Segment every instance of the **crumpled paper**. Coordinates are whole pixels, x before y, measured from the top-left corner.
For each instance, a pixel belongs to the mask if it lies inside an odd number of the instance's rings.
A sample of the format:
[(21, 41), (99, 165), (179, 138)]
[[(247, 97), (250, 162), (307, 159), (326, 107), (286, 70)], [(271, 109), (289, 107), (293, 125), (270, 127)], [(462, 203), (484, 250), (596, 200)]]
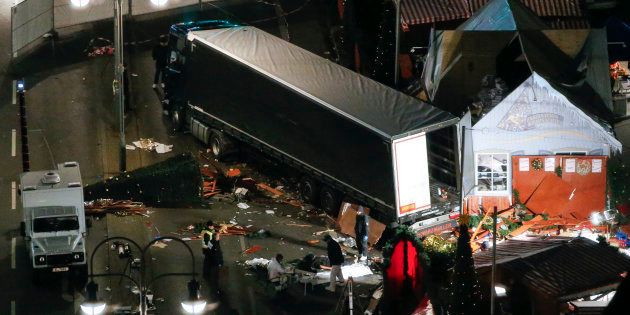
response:
[(136, 148), (142, 149), (148, 151), (154, 151), (159, 154), (166, 153), (172, 151), (173, 145), (168, 145), (153, 141), (153, 138), (140, 138), (140, 140), (132, 142), (135, 148), (130, 145), (126, 145), (127, 150), (133, 150)]

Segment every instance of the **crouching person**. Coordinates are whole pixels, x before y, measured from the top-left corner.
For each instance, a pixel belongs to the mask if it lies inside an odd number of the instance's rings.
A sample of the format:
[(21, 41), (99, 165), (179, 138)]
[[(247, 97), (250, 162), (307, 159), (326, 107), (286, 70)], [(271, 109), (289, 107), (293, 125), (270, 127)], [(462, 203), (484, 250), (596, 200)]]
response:
[(269, 281), (273, 284), (276, 291), (281, 291), (286, 289), (287, 283), (287, 271), (282, 267), (283, 255), (279, 253), (272, 259), (267, 266), (268, 276)]

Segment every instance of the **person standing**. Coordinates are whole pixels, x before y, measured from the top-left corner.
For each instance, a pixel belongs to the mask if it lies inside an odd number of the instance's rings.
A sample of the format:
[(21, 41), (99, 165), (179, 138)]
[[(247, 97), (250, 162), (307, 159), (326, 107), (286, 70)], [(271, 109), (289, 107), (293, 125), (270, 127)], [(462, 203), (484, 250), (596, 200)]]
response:
[(152, 87), (156, 88), (161, 79), (162, 83), (161, 84), (162, 88), (164, 88), (164, 73), (165, 69), (168, 64), (169, 53), (168, 44), (168, 39), (167, 35), (161, 35), (159, 38), (159, 44), (155, 45), (152, 51), (152, 57), (155, 62), (155, 72), (154, 79)]
[(202, 252), (204, 255), (204, 260), (202, 273), (204, 278), (208, 281), (210, 278), (211, 271), (210, 254), (210, 248), (214, 245), (211, 241), (215, 233), (214, 229), (213, 220), (208, 220), (203, 230), (201, 231), (200, 238), (202, 242)]
[(220, 232), (215, 230), (210, 240), (208, 247), (207, 254), (205, 258), (209, 267), (209, 286), (212, 294), (220, 295), (219, 282), (219, 276), (220, 270), (223, 265), (223, 257), (221, 248), (220, 243)]
[(327, 252), (331, 267), (330, 278), (330, 284), (327, 288), (328, 291), (335, 292), (335, 285), (336, 279), (339, 279), (340, 283), (344, 283), (344, 279), (341, 267), (344, 261), (344, 257), (340, 246), (331, 236), (327, 234), (324, 239), (327, 243)]
[(368, 244), (369, 222), (369, 218), (364, 209), (363, 206), (359, 206), (355, 222), (355, 232), (356, 242), (361, 262), (367, 260), (368, 250)]

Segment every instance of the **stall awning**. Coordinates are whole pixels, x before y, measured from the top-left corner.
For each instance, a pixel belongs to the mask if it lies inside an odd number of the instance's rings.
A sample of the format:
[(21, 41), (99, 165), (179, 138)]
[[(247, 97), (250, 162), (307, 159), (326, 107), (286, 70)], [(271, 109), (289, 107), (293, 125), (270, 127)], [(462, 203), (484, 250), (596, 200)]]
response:
[[(448, 21), (468, 18), (491, 0), (401, 0), (401, 14), (402, 23), (404, 27), (411, 25)], [(549, 26), (555, 29), (577, 29), (588, 28), (589, 24), (585, 13), (580, 4), (580, 0), (520, 0), (538, 16), (542, 18)]]
[(401, 0), (401, 17), (403, 25), (413, 25), (469, 18), (471, 14), (467, 0), (434, 0), (430, 1), (424, 0)]
[[(583, 17), (584, 15), (580, 5), (579, 0), (520, 0), (540, 17)], [(472, 12), (477, 11), (490, 0), (468, 0)]]

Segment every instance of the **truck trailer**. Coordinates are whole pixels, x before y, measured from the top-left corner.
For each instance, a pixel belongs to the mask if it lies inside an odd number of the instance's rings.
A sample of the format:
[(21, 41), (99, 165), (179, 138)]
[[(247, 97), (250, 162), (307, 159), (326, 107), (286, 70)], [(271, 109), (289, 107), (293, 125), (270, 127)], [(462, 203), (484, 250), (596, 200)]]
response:
[(79, 166), (78, 162), (66, 162), (58, 164), (57, 170), (36, 171), (26, 172), (20, 175), (20, 191), (23, 213), (23, 221), (21, 225), (21, 233), (24, 238), (33, 270), (33, 280), (37, 282), (42, 272), (68, 272), (71, 268), (81, 275), (86, 275), (86, 222), (84, 208), (83, 188)]
[(234, 151), (240, 142), (258, 149), (300, 172), (299, 189), (304, 199), (330, 212), (337, 212), (343, 198), (370, 208), (372, 217), (384, 223), (415, 221), (437, 214), (432, 207), (426, 134), (457, 124), (458, 119), (448, 113), (379, 83), (254, 27), (236, 25), (227, 21), (216, 21), (174, 24), (170, 29), (171, 79), (167, 80), (165, 95), (174, 129), (185, 129), (208, 146), (218, 159)]

